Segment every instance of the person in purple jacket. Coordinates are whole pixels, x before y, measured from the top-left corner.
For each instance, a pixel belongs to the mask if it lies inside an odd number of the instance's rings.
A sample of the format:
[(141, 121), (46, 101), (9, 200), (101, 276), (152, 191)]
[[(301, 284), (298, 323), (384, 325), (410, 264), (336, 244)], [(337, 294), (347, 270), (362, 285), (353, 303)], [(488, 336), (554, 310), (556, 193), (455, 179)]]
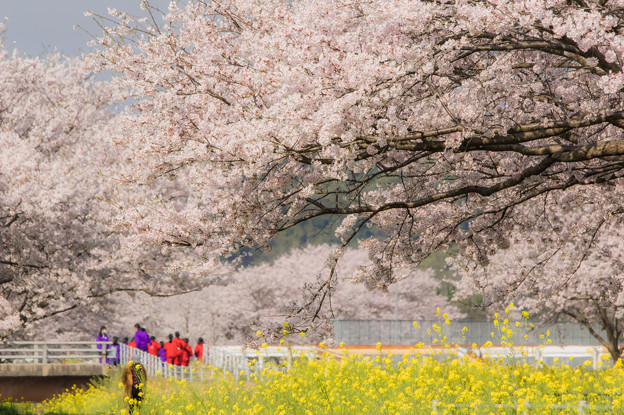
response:
[[(97, 342), (108, 342), (109, 338), (107, 334), (106, 326), (102, 326), (100, 329), (96, 339)], [(102, 354), (106, 354), (107, 345), (105, 344), (97, 344), (97, 349), (102, 351)], [(106, 357), (106, 363), (110, 365), (110, 360)], [(102, 359), (100, 357), (100, 363), (102, 363)]]
[(163, 365), (166, 365), (167, 359), (166, 353), (164, 349), (164, 342), (161, 341), (160, 344), (161, 346), (158, 352), (158, 356), (161, 360), (163, 363)]
[(135, 326), (136, 330), (134, 338), (136, 344), (136, 348), (137, 348), (145, 352), (149, 351), (148, 350), (148, 345), (152, 343), (150, 337), (144, 328), (143, 328), (137, 323)]

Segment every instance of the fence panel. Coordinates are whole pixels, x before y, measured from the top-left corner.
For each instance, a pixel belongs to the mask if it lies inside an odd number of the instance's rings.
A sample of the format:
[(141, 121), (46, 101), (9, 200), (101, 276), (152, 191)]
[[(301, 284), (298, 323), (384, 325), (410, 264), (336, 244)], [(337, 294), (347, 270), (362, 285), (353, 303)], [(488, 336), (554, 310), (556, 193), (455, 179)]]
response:
[[(412, 320), (374, 320), (343, 319), (332, 321), (335, 339), (338, 343), (342, 342), (352, 345), (371, 345), (379, 342), (383, 344), (412, 345), (420, 343), (433, 344), (433, 339), (438, 338), (433, 330), (431, 336), (426, 330), (431, 330), (434, 324), (441, 327), (441, 336), (447, 336), (447, 343), (462, 344), (483, 344), (489, 341), (496, 343), (499, 338), (495, 327), (492, 322), (484, 321), (453, 321), (449, 327), (437, 320), (419, 321), (419, 328), (415, 328)], [(574, 323), (561, 323), (554, 325), (537, 326), (530, 328), (523, 322), (520, 328), (512, 327), (515, 333), (513, 341), (518, 345), (532, 345), (545, 343), (546, 339), (541, 339), (540, 335), (549, 331), (552, 344), (567, 345), (599, 345), (598, 341), (593, 337), (585, 327)]]

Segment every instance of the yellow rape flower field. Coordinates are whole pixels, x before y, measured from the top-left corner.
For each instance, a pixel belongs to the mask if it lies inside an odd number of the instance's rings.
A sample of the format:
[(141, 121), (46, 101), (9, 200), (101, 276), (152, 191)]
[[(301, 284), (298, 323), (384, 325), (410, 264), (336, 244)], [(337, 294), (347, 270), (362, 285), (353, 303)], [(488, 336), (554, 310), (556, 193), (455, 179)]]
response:
[[(569, 414), (588, 413), (624, 413), (624, 371), (621, 364), (606, 368), (604, 363), (597, 371), (586, 365), (574, 369), (564, 364), (552, 367), (522, 363), (512, 364), (502, 360), (477, 360), (466, 357), (459, 359), (444, 355), (432, 356), (405, 355), (398, 363), (387, 356), (365, 357), (353, 354), (338, 359), (327, 355), (319, 360), (296, 359), (286, 372), (268, 369), (250, 380), (220, 373), (210, 381), (192, 383), (154, 378), (149, 382), (145, 401), (139, 413), (172, 415), (189, 414), (478, 414), (553, 413)], [(110, 378), (85, 390), (75, 389), (35, 407), (35, 412), (42, 414), (127, 414), (127, 406), (122, 400), (117, 373)], [(579, 411), (581, 400), (585, 406)]]
[[(511, 303), (500, 323), (496, 312), (491, 338), (507, 351), (506, 357), (496, 357), (501, 351), (487, 341), (484, 356), (474, 352), (480, 349), (475, 345), (460, 359), (455, 345), (446, 344), (445, 329), (452, 323), (438, 309), (439, 323), (426, 331), (432, 337), (431, 346), (417, 345), (398, 359), (379, 343), (372, 350), (373, 355), (363, 355), (344, 347), (337, 353), (330, 353), (329, 348), (316, 359), (295, 358), (288, 367), (267, 367), (261, 372), (251, 373), (249, 381), (245, 374), (224, 373), (215, 368), (212, 379), (192, 382), (154, 377), (148, 379), (144, 401), (140, 409), (140, 415), (178, 415), (197, 414), (218, 415), (241, 414), (311, 415), (324, 414), (388, 414), (624, 414), (624, 368), (620, 359), (614, 366), (606, 354), (597, 362), (587, 361), (578, 367), (570, 367), (571, 359), (556, 359), (552, 367), (541, 363), (527, 363), (527, 355), (522, 346), (514, 346), (514, 338), (526, 339), (526, 329), (534, 326), (528, 323), (528, 314), (522, 313), (518, 322), (508, 318), (513, 307)], [(26, 414), (51, 415), (128, 414), (128, 404), (122, 400), (122, 387), (119, 370), (113, 370), (108, 378), (94, 383), (87, 389), (76, 388), (41, 404), (2, 404), (0, 395), (0, 415), (19, 415)], [(550, 344), (549, 333), (541, 337), (545, 345)]]

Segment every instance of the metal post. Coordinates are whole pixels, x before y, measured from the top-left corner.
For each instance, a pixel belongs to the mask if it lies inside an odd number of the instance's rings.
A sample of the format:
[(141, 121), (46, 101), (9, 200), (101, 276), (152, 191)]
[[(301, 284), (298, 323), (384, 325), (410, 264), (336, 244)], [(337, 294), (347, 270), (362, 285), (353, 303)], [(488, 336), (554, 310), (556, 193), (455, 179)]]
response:
[(48, 344), (46, 343), (45, 342), (42, 346), (43, 350), (43, 354), (42, 361), (43, 364), (47, 364), (48, 362)]
[(107, 352), (106, 354), (108, 345), (106, 344), (101, 344), (101, 358), (100, 360), (102, 364), (106, 364)]

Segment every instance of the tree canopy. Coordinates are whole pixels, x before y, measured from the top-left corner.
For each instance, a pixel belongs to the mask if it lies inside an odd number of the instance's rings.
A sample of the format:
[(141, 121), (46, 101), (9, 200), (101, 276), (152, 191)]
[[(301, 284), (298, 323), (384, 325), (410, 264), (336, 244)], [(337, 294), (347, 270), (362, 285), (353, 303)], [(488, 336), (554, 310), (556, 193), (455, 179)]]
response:
[[(121, 223), (137, 231), (137, 241), (194, 247), (195, 253), (209, 259), (237, 252), (243, 246), (264, 247), (279, 233), (314, 218), (329, 217), (340, 222), (337, 232), (344, 246), (366, 228), (373, 226), (386, 236), (360, 241), (370, 254), (371, 265), (361, 268), (357, 278), (370, 287), (385, 288), (397, 280), (397, 271), (453, 243), (483, 265), (498, 248), (509, 246), (508, 231), (518, 224), (535, 225), (521, 208), (554, 193), (598, 197), (608, 191), (620, 194), (624, 149), (624, 110), (622, 103), (624, 40), (622, 1), (478, 1), (269, 1), (235, 0), (212, 2), (192, 1), (172, 3), (161, 24), (146, 1), (146, 16), (135, 17), (114, 10), (100, 22), (108, 27), (90, 58), (94, 68), (115, 71), (117, 85), (137, 101), (125, 115), (123, 144), (132, 149), (131, 168), (121, 173), (126, 183), (147, 187), (149, 196), (126, 205)], [(329, 271), (298, 311), (315, 318), (335, 279)], [(151, 184), (162, 177), (176, 178), (182, 185), (175, 193), (163, 192)], [(343, 252), (337, 250), (327, 261), (334, 265)], [(605, 215), (620, 214), (620, 206), (600, 212)], [(582, 216), (576, 226), (585, 226)]]

